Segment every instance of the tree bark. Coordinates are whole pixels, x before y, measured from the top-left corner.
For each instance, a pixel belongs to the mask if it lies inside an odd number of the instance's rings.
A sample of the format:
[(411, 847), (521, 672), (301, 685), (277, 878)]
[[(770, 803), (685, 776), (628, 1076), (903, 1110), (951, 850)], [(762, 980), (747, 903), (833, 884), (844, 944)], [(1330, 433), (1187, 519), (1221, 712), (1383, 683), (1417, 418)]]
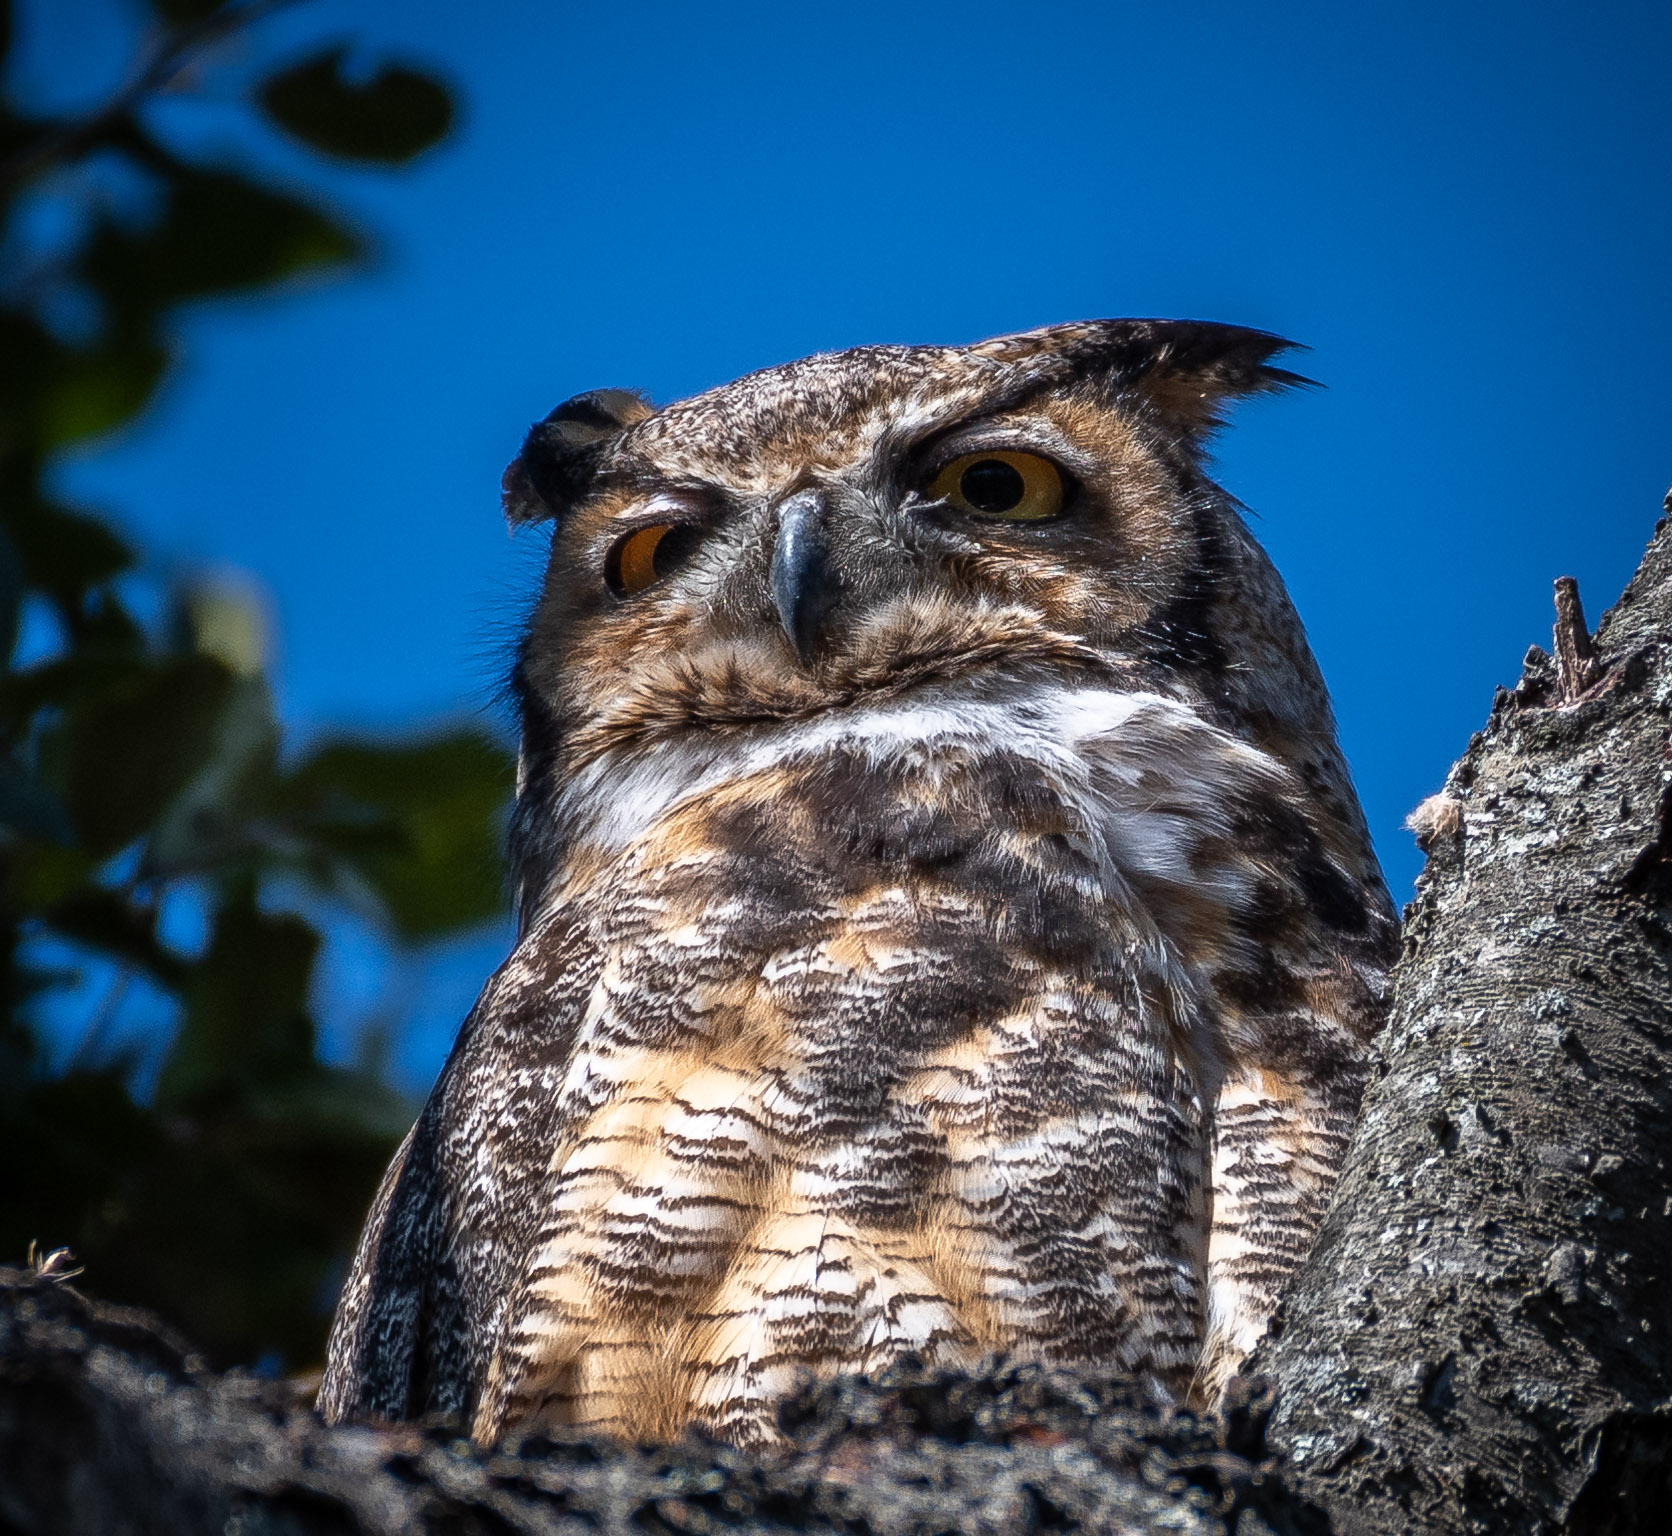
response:
[(1019, 1536), (1035, 1531), (1109, 1532), (1113, 1536), (1321, 1536), (1323, 1518), (1289, 1492), (1262, 1452), (1267, 1399), (1257, 1395), (1220, 1424), (1160, 1416), (1137, 1400), (1133, 1386), (1020, 1366), (967, 1378), (903, 1369), (874, 1384), (846, 1381), (809, 1389), (783, 1409), (791, 1450), (757, 1457), (694, 1436), (668, 1448), (530, 1439), (509, 1451), (479, 1452), (453, 1423), (325, 1426), (292, 1384), (205, 1372), (184, 1343), (144, 1312), (91, 1302), (70, 1286), (0, 1268), (0, 1536), (714, 1536), (765, 1536), (804, 1531), (861, 1536), (916, 1536), (939, 1532)]
[(1412, 821), (1430, 856), (1407, 919), (1392, 1018), (1380, 1042), (1381, 1075), (1371, 1088), (1327, 1222), (1259, 1362), (1279, 1387), (1273, 1435), (1341, 1532), (1629, 1533), (1672, 1530), (1672, 951), (1672, 530), (1664, 517), (1632, 583), (1590, 644), (1571, 581), (1558, 582), (1555, 659), (1534, 647), (1515, 691), (1500, 690), (1487, 726)]

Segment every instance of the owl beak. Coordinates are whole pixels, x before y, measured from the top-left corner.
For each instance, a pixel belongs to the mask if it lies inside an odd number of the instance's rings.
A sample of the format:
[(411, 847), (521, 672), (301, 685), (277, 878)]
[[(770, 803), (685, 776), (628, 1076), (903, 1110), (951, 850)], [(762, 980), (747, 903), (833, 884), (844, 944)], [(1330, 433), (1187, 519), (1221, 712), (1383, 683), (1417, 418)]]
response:
[(823, 495), (815, 490), (803, 490), (787, 498), (781, 505), (770, 573), (772, 593), (783, 628), (804, 665), (808, 662), (823, 621), (840, 595), (831, 567), (829, 546), (825, 525), (826, 506)]

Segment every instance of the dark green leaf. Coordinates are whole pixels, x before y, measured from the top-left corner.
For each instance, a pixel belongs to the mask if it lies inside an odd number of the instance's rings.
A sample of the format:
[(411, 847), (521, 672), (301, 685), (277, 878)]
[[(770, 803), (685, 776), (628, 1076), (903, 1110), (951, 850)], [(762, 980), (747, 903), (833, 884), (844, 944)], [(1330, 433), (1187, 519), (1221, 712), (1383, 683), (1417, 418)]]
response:
[(6, 863), (3, 893), (5, 901), (13, 914), (39, 915), (75, 894), (95, 876), (96, 862), (79, 849), (35, 840), (13, 849)]
[(155, 912), (106, 887), (88, 885), (57, 902), (45, 915), (46, 925), (61, 937), (96, 950), (113, 959), (141, 969), (162, 986), (175, 989), (184, 984), (189, 968), (179, 957), (161, 945), (156, 934)]
[(155, 306), (149, 299), (131, 294), (126, 309), (115, 316), (123, 322), (87, 345), (74, 346), (47, 331), (32, 315), (15, 310), (0, 310), (0, 353), (7, 365), (0, 368), (0, 416), (17, 436), (10, 445), (12, 452), (28, 446), (37, 465), (46, 450), (105, 431), (136, 414), (150, 396), (168, 364), (167, 352), (155, 333)]
[(15, 644), (25, 588), (24, 566), (15, 541), (4, 525), (0, 523), (0, 665), (8, 664)]
[(112, 689), (70, 714), (64, 731), (67, 750), (65, 798), (84, 847), (95, 853), (113, 853), (141, 834), (204, 766), (215, 749), (221, 716), (233, 692), (235, 679), (223, 665), (206, 657), (168, 658), (141, 669), (124, 685)]
[(147, 651), (147, 637), (119, 599), (109, 589), (99, 589), (80, 602), (58, 602), (59, 612), (70, 632), (73, 645), (80, 651), (112, 656), (141, 657)]
[[(10, 307), (0, 308), (0, 357), (4, 357), (6, 365), (0, 368), (0, 419), (4, 419), (12, 432), (25, 431), (33, 435), (47, 379), (55, 365), (57, 354), (66, 349), (32, 316)], [(10, 445), (13, 453), (25, 445), (20, 442)]]
[(101, 520), (39, 501), (12, 508), (9, 518), (11, 540), (15, 546), (23, 578), (29, 587), (68, 597), (77, 596), (88, 587), (105, 582), (133, 566), (133, 552)]
[(49, 788), (38, 781), (14, 756), (0, 757), (0, 824), (18, 837), (65, 846), (73, 844), (76, 833), (68, 813), (59, 797)]
[(160, 19), (171, 26), (187, 24), (201, 20), (223, 8), (227, 0), (150, 0), (151, 8)]
[[(21, 166), (49, 129), (40, 119), (22, 114), (0, 98), (0, 164), (16, 167)], [(0, 178), (0, 208), (4, 208), (28, 182), (28, 177), (13, 171), (14, 179), (9, 186)]]
[(509, 755), (484, 733), (460, 731), (425, 742), (402, 746), (338, 741), (316, 750), (285, 782), (279, 802), (314, 836), (349, 860), (382, 901), (398, 931), (406, 938), (430, 937), (490, 920), (504, 909), (500, 849), (503, 812), (512, 788), (513, 766)]
[(0, 722), (13, 736), (20, 733), (34, 715), (41, 711), (95, 703), (103, 696), (115, 696), (129, 687), (141, 685), (148, 671), (146, 662), (130, 656), (102, 654), (80, 654), (45, 663), (0, 679)]
[(344, 264), (363, 252), (362, 241), (318, 207), (233, 172), (173, 164), (168, 172), (164, 210), (155, 224), (137, 229), (106, 218), (97, 223), (81, 264), (84, 277), (93, 284), (112, 313), (114, 332), (120, 335), (166, 307), (190, 300), (269, 286), (307, 270)]
[(159, 1308), (223, 1365), (252, 1363), (261, 1352), (277, 1348), (289, 1364), (302, 1368), (318, 1360), (334, 1294), (333, 1275), (345, 1261), (371, 1191), (411, 1112), (386, 1091), (349, 1073), (318, 1067), (305, 1112), (295, 1114), (291, 1100), (274, 1100), (273, 1112), (193, 1116), (173, 1108), (165, 1115), (133, 1102), (118, 1071), (77, 1071), (46, 1081), (0, 1072), (0, 1168), (28, 1169), (28, 1177), (0, 1179), (0, 1251), (20, 1256), (30, 1240), (72, 1247), (105, 1297)]
[(79, 1244), (81, 1253), (102, 1223), (114, 1215), (124, 1171), (145, 1166), (163, 1138), (155, 1117), (132, 1102), (117, 1072), (80, 1072), (55, 1080), (0, 1084), (13, 1089), (0, 1120), (0, 1165), (29, 1171), (29, 1176), (0, 1181), (0, 1242), (15, 1253), (33, 1239), (45, 1247)]
[(158, 1083), (157, 1102), (164, 1109), (208, 1111), (233, 1096), (307, 1076), (314, 1072), (314, 1027), (306, 1006), (311, 973), (320, 940), (313, 928), (294, 914), (261, 912), (247, 892), (224, 905), (217, 911), (210, 946), (186, 983), (186, 1016)]
[(167, 350), (150, 336), (137, 336), (85, 349), (64, 348), (42, 377), (37, 418), (40, 447), (51, 449), (106, 433), (133, 417), (146, 405), (160, 382), (168, 364)]
[(280, 736), (268, 688), (262, 678), (238, 678), (216, 725), (208, 760), (159, 818), (148, 836), (145, 873), (167, 879), (195, 869), (210, 869), (252, 847), (251, 821), (259, 815), (275, 774)]
[[(276, 867), (377, 893), (406, 937), (444, 932), (498, 910), (498, 813), (509, 787), (509, 763), (493, 745), (469, 736), (402, 749), (346, 744), (318, 753), (290, 783), (276, 785), (277, 730), (250, 638), (205, 613), (170, 637), (138, 625), (117, 588), (135, 556), (104, 523), (52, 503), (42, 487), (58, 449), (131, 421), (153, 397), (177, 347), (179, 306), (216, 295), (256, 292), (357, 259), (364, 245), (321, 198), (264, 184), (254, 172), (193, 166), (150, 133), (146, 103), (73, 126), (0, 103), (0, 160), (28, 162), (4, 206), (37, 194), (50, 172), (106, 156), (144, 183), (118, 204), (89, 200), (86, 227), (42, 255), (46, 265), (0, 304), (0, 507), (15, 560), (0, 542), (0, 641), (10, 636), (20, 590), (51, 602), (66, 641), (48, 664), (0, 677), (0, 993), (0, 1170), (26, 1168), (27, 1178), (0, 1178), (0, 1252), (20, 1254), (31, 1237), (76, 1248), (106, 1295), (160, 1307), (232, 1364), (276, 1346), (301, 1366), (319, 1357), (333, 1283), (409, 1107), (367, 1074), (320, 1063), (307, 998), (318, 937), (305, 919), (262, 911), (257, 886)], [(403, 163), (447, 132), (453, 106), (437, 82), (398, 66), (354, 84), (339, 50), (268, 80), (262, 103), (284, 130), (330, 155)], [(120, 996), (150, 1000), (111, 1026), (114, 1041), (160, 1002), (182, 1016), (155, 1105), (138, 1103), (121, 1069), (53, 1071), (32, 1032), (68, 1025), (70, 973), (53, 968), (61, 943), (122, 968)], [(155, 882), (186, 875), (211, 906), (211, 941), (200, 960), (160, 942), (151, 898)], [(147, 0), (169, 27), (269, 9), (204, 0)], [(73, 331), (49, 327), (36, 293), (83, 300), (85, 324)], [(148, 856), (137, 889), (113, 884), (135, 867), (120, 852), (142, 839)], [(0, 53), (14, 7), (0, 0)]]
[(401, 65), (385, 65), (362, 84), (345, 78), (343, 66), (348, 50), (340, 45), (280, 72), (263, 83), (258, 96), (262, 106), (277, 125), (309, 147), (337, 157), (390, 164), (405, 163), (444, 138), (452, 126), (453, 106), (448, 90), (431, 76)]
[(269, 287), (304, 272), (345, 265), (364, 254), (364, 241), (320, 208), (230, 171), (202, 169), (163, 156), (162, 168), (153, 167), (161, 203), (157, 218), (137, 226), (104, 214), (96, 218), (69, 276), (95, 293), (104, 319), (96, 341), (75, 346), (50, 334), (26, 313), (0, 312), (0, 346), (10, 365), (0, 372), (0, 413), (18, 424), (38, 452), (105, 433), (136, 415), (151, 398), (170, 361), (162, 330), (170, 308), (192, 300)]

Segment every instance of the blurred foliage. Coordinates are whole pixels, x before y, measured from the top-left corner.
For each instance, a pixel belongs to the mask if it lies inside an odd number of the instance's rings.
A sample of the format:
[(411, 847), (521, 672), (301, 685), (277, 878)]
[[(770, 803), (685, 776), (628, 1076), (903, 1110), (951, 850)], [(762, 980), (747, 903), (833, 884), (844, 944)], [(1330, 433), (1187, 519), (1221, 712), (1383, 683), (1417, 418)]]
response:
[[(224, 44), (277, 6), (156, 0), (138, 69), (107, 106), (80, 119), (48, 119), (0, 97), (0, 358), (0, 901), (0, 1258), (20, 1259), (29, 1241), (73, 1247), (103, 1295), (156, 1306), (226, 1363), (276, 1354), (293, 1367), (318, 1359), (338, 1277), (374, 1186), (411, 1109), (371, 1071), (322, 1063), (308, 1006), (323, 914), (342, 902), (374, 915), (398, 944), (418, 945), (475, 927), (500, 913), (499, 824), (511, 777), (506, 753), (483, 733), (455, 730), (404, 743), (337, 739), (288, 755), (265, 676), (261, 616), (233, 590), (183, 586), (166, 595), (159, 624), (135, 617), (150, 583), (137, 550), (96, 512), (60, 504), (48, 490), (54, 453), (135, 419), (172, 362), (180, 306), (222, 295), (262, 293), (301, 275), (346, 269), (364, 243), (326, 204), (236, 165), (199, 163), (148, 126), (146, 107), (159, 93), (189, 91), (219, 68)], [(389, 65), (358, 83), (345, 77), (341, 46), (270, 72), (247, 91), (256, 119), (315, 152), (382, 165), (406, 162), (442, 138), (453, 117), (447, 89), (417, 70)], [(147, 1092), (137, 1060), (104, 1037), (129, 988), (163, 998), (178, 1024)], [(69, 1064), (53, 1067), (46, 1026), (85, 1002), (87, 976), (108, 979)], [(183, 898), (206, 918), (201, 945), (171, 941), (164, 909)], [(51, 240), (29, 239), (45, 206), (70, 209)], [(0, 0), (0, 56), (11, 34), (9, 0)]]
[(368, 81), (357, 84), (344, 78), (343, 68), (348, 50), (339, 47), (278, 73), (266, 82), (260, 93), (261, 104), (278, 125), (301, 142), (321, 152), (343, 158), (400, 164), (420, 153), (447, 133), (452, 123), (452, 102), (442, 86), (422, 73), (398, 66), (384, 66)]

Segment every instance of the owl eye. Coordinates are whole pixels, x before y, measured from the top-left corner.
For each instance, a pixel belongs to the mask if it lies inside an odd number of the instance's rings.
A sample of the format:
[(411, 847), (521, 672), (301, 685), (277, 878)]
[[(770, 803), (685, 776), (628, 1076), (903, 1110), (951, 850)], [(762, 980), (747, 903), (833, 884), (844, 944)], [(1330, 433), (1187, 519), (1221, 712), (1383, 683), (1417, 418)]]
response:
[(698, 530), (693, 527), (675, 524), (656, 524), (641, 528), (627, 535), (613, 547), (606, 561), (605, 579), (612, 592), (619, 597), (631, 596), (670, 574), (697, 542)]
[(1067, 494), (1062, 473), (1050, 460), (1027, 452), (989, 451), (963, 455), (945, 466), (935, 478), (930, 494), (959, 510), (983, 518), (1013, 521), (1038, 521), (1054, 517), (1062, 511)]

